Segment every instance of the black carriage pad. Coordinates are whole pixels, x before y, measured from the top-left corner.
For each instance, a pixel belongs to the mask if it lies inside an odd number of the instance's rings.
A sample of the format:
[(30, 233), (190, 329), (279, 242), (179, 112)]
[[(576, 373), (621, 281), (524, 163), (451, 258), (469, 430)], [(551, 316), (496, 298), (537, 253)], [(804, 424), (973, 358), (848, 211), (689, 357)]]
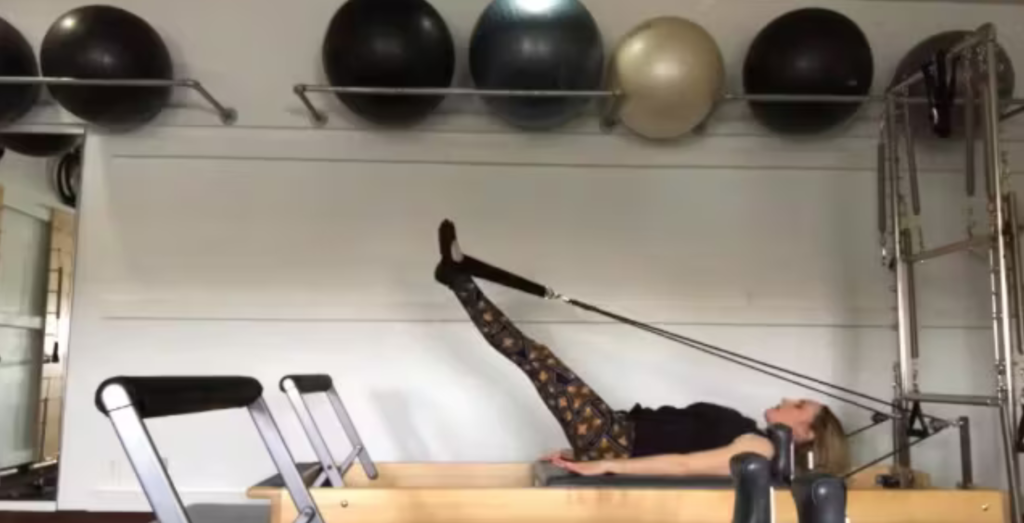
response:
[(250, 377), (228, 376), (204, 377), (195, 376), (181, 377), (121, 377), (106, 379), (97, 389), (95, 398), (96, 406), (102, 413), (107, 414), (107, 408), (103, 402), (103, 391), (110, 386), (122, 386), (140, 417), (149, 418), (195, 413), (215, 410), (247, 407), (261, 397), (263, 391), (260, 382)]
[(539, 462), (534, 465), (533, 473), (535, 486), (542, 487), (569, 488), (626, 488), (649, 489), (653, 488), (680, 489), (732, 489), (735, 485), (734, 479), (727, 476), (694, 476), (690, 477), (672, 476), (607, 475), (595, 476), (581, 476), (561, 469), (548, 462)]

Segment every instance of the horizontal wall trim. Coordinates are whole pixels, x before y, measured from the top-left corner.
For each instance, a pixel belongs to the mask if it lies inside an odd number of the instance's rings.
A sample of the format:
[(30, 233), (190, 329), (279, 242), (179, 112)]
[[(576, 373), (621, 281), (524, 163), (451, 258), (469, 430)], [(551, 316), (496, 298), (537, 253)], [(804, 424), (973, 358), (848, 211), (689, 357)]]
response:
[(30, 330), (43, 330), (45, 325), (44, 318), (40, 316), (31, 316), (11, 314), (4, 313), (0, 313), (0, 327)]
[[(676, 143), (662, 143), (584, 135), (558, 136), (522, 133), (515, 135), (452, 133), (373, 132), (336, 130), (329, 131), (180, 128), (149, 128), (130, 135), (110, 135), (109, 154), (116, 160), (203, 159), (277, 161), (330, 161), (494, 165), (563, 166), (589, 168), (669, 168), (804, 169), (874, 172), (877, 168), (877, 140), (870, 138), (792, 140), (774, 136), (702, 137)], [(922, 172), (963, 172), (963, 151), (961, 147), (936, 147), (920, 149), (916, 160)], [(1004, 148), (1011, 158), (1024, 157), (1024, 143), (1008, 143)]]
[[(116, 298), (108, 296), (101, 299), (100, 316), (111, 321), (263, 322), (356, 324), (363, 323), (425, 324), (440, 323), (465, 323), (464, 312), (448, 304), (368, 303), (339, 303), (322, 305), (278, 304), (274, 306), (254, 305), (246, 301), (218, 300), (214, 297), (176, 298)], [(816, 305), (807, 307), (758, 305), (752, 306), (681, 303), (660, 303), (656, 305), (641, 303), (616, 303), (608, 309), (659, 326), (681, 326), (788, 327), (893, 328), (895, 321), (891, 307), (853, 309), (849, 307), (829, 308)], [(617, 324), (611, 320), (558, 304), (540, 302), (528, 309), (527, 314), (513, 314), (513, 320), (525, 324)], [(991, 329), (991, 324), (982, 313), (965, 314), (965, 310), (923, 307), (919, 312), (923, 329)]]

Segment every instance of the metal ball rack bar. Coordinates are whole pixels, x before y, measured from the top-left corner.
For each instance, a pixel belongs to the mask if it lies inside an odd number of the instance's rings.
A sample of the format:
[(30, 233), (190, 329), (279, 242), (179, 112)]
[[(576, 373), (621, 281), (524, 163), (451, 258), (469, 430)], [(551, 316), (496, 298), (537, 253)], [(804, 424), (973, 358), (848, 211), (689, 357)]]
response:
[(224, 105), (206, 89), (202, 83), (194, 79), (179, 79), (165, 80), (143, 79), (85, 79), (61, 77), (0, 77), (0, 85), (52, 85), (67, 86), (100, 87), (185, 88), (197, 92), (217, 113), (222, 125), (233, 125), (237, 119), (237, 111), (233, 108)]

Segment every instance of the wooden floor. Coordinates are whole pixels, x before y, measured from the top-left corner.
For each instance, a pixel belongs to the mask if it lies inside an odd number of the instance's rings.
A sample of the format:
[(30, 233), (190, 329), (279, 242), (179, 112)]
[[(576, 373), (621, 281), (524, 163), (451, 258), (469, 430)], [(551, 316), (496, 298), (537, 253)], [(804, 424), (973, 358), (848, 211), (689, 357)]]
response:
[(151, 523), (156, 518), (151, 514), (138, 514), (118, 513), (114, 514), (104, 513), (76, 512), (33, 512), (29, 513), (13, 512), (0, 512), (0, 523)]

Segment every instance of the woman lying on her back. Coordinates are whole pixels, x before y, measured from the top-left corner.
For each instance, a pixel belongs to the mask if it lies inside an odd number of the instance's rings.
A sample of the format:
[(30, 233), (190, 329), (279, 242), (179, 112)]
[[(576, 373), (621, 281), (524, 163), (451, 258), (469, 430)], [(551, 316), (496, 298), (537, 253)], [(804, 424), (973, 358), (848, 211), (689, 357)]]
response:
[[(435, 272), (435, 279), (452, 290), (481, 334), (491, 346), (521, 369), (530, 379), (543, 401), (562, 427), (572, 447), (572, 456), (561, 454), (546, 457), (558, 466), (582, 475), (616, 474), (693, 476), (698, 475), (728, 475), (730, 459), (738, 453), (753, 452), (772, 458), (773, 446), (754, 421), (729, 408), (708, 403), (695, 403), (684, 408), (662, 407), (654, 410), (637, 405), (628, 412), (614, 410), (569, 368), (545, 346), (525, 336), (481, 291), (460, 265), (462, 258), (453, 224), (446, 220), (439, 229), (441, 260)], [(814, 470), (838, 475), (846, 472), (848, 465), (848, 447), (841, 423), (829, 408), (813, 400), (786, 400), (764, 411), (767, 424), (782, 424), (791, 427), (799, 454), (813, 452)]]

